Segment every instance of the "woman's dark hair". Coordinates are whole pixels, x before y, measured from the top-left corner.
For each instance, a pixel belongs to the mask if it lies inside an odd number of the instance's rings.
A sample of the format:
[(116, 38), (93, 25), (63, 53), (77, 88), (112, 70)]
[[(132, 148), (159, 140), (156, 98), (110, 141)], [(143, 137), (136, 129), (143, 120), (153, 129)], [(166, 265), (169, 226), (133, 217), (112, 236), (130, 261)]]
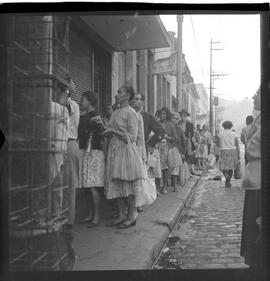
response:
[(132, 86), (121, 86), (119, 90), (118, 91), (122, 89), (124, 89), (126, 93), (128, 93), (130, 95), (129, 100), (130, 101), (134, 98), (135, 94), (136, 94)]
[(233, 125), (231, 121), (226, 121), (222, 123), (223, 128), (226, 129), (230, 129), (234, 126)]
[(114, 111), (119, 108), (118, 104), (113, 104), (112, 107), (113, 111)]
[(96, 93), (91, 91), (86, 91), (88, 92), (84, 92), (81, 97), (85, 97), (91, 104), (94, 108), (96, 108), (98, 103), (98, 97)]
[(63, 83), (59, 81), (56, 81), (55, 83), (55, 87), (60, 89), (61, 93), (67, 90), (68, 88), (68, 86)]
[(246, 117), (246, 125), (249, 125), (253, 122), (254, 118), (252, 115), (250, 115)]
[(160, 111), (160, 115), (161, 114), (163, 110), (166, 114), (166, 119), (167, 121), (171, 120), (172, 113), (171, 112), (167, 107), (163, 107)]

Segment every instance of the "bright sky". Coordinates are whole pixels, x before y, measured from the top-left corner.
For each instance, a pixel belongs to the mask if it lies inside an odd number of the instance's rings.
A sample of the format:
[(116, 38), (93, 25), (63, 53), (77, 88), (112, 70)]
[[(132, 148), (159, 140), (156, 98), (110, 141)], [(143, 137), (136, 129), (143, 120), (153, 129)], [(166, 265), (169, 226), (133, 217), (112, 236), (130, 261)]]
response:
[[(183, 50), (192, 75), (194, 79), (195, 83), (203, 83), (209, 92), (210, 53), (210, 40), (221, 42), (212, 46), (215, 48), (221, 48), (225, 50), (213, 51), (213, 71), (218, 74), (223, 73), (228, 75), (214, 81), (215, 93), (222, 98), (234, 100), (240, 100), (247, 97), (251, 98), (258, 89), (260, 82), (260, 15), (185, 15), (183, 23)], [(168, 31), (175, 31), (177, 36), (177, 28), (176, 15), (165, 15), (160, 17)]]

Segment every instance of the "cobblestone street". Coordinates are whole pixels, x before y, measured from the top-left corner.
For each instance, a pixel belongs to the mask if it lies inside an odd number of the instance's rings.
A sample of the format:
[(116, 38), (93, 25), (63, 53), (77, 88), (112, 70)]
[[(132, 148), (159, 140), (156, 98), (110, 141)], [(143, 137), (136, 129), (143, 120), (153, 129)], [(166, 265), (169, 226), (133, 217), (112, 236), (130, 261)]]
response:
[[(241, 187), (241, 180), (232, 180), (232, 188), (224, 188), (224, 181), (215, 181), (207, 179), (219, 174), (217, 170), (212, 170), (201, 179), (201, 183), (197, 186), (193, 196), (192, 202), (185, 212), (180, 222), (175, 227), (170, 236), (167, 246), (163, 250), (163, 257), (156, 268), (160, 269), (165, 268), (197, 269), (202, 268), (244, 268), (247, 266), (243, 263), (243, 259), (240, 255), (240, 249), (244, 192)], [(163, 263), (166, 259), (170, 263)]]

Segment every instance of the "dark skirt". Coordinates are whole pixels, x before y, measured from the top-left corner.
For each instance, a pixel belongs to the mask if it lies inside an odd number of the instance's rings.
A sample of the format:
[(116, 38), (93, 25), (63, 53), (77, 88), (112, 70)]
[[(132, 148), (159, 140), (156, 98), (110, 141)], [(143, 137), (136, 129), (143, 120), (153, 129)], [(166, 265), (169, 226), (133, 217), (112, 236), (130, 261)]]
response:
[(242, 233), (241, 242), (241, 248), (240, 253), (245, 259), (245, 263), (253, 267), (259, 266), (261, 262), (261, 255), (262, 249), (255, 243), (259, 235), (259, 231), (256, 223), (256, 219), (261, 216), (262, 211), (261, 208), (261, 190), (246, 190), (245, 195), (243, 215)]

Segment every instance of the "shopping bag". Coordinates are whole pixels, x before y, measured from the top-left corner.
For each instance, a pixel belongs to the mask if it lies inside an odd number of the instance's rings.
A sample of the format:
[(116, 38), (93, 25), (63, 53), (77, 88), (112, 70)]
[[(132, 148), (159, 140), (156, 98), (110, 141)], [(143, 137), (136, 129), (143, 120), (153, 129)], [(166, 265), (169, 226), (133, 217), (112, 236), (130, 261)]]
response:
[(215, 155), (211, 153), (210, 153), (208, 157), (208, 162), (210, 166), (214, 166), (215, 162)]
[(139, 207), (145, 205), (150, 205), (155, 201), (157, 196), (156, 192), (155, 179), (153, 178), (149, 178), (147, 175), (143, 181), (142, 179), (142, 185), (137, 196), (136, 197), (136, 207)]
[(180, 166), (179, 179), (180, 177), (180, 184), (181, 186), (185, 185), (190, 176), (190, 170), (189, 166), (186, 162), (182, 162), (184, 163)]
[(183, 186), (185, 183), (185, 167), (183, 164), (181, 167), (180, 165), (179, 177), (180, 181), (180, 185)]
[(169, 148), (168, 153), (168, 163), (167, 163), (169, 168), (172, 168), (179, 167), (182, 163), (181, 155), (180, 154), (177, 147), (171, 147), (173, 148)]
[(234, 173), (234, 178), (237, 179), (241, 179), (242, 177), (241, 168), (241, 164), (239, 159), (237, 162), (236, 170), (235, 168)]
[(127, 144), (123, 142), (122, 146), (120, 148), (115, 156), (113, 165), (112, 174), (112, 179), (122, 180), (129, 181), (134, 181), (140, 179), (144, 179), (145, 177), (144, 166), (141, 158), (137, 150), (136, 145), (135, 143), (131, 143), (129, 137), (127, 137)]

